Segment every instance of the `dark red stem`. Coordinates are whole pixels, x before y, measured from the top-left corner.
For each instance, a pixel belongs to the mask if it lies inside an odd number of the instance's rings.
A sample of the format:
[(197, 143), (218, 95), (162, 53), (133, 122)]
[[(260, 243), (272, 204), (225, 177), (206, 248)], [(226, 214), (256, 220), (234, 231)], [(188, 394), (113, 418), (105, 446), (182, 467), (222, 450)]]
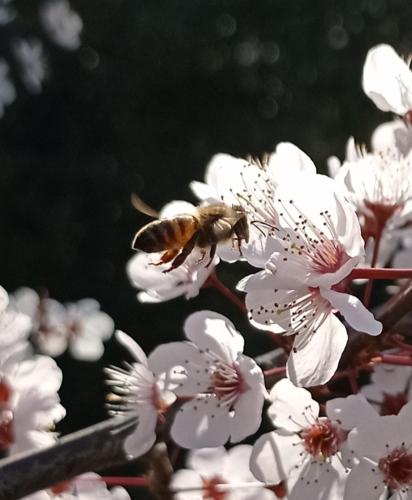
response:
[(214, 272), (212, 272), (207, 279), (204, 286), (209, 286), (213, 287), (219, 291), (223, 295), (239, 308), (241, 312), (246, 312), (246, 307), (243, 301), (234, 293), (227, 287), (223, 284)]
[(363, 278), (364, 279), (388, 279), (386, 280), (395, 279), (403, 279), (412, 278), (412, 269), (408, 268), (400, 268), (396, 269), (388, 268), (356, 268), (352, 270), (349, 276), (349, 279), (352, 280)]
[[(371, 265), (371, 268), (375, 268), (378, 256), (383, 227), (381, 225), (377, 230), (374, 242), (374, 247)], [(371, 299), (373, 284), (373, 278), (369, 278), (369, 280), (366, 285), (363, 302), (366, 308), (369, 308), (370, 303)]]
[(378, 363), (386, 364), (397, 365), (409, 366), (412, 366), (412, 357), (387, 354), (382, 354), (378, 357), (371, 360)]
[(102, 479), (108, 486), (127, 486), (144, 487), (148, 487), (148, 481), (146, 477), (135, 477), (113, 476), (103, 476)]

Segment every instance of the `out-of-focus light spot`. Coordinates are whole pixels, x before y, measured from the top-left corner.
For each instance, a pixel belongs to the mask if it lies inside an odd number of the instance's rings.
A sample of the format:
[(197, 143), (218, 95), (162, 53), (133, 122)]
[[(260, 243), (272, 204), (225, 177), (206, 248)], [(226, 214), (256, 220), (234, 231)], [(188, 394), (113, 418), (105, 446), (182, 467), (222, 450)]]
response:
[(274, 75), (270, 75), (264, 83), (264, 88), (267, 94), (268, 94), (272, 97), (280, 97), (284, 94), (285, 90), (284, 85), (280, 78)]
[(397, 39), (399, 35), (399, 27), (397, 23), (393, 20), (391, 19), (386, 19), (381, 21), (379, 25), (379, 31), (382, 35), (391, 40), (397, 40)]
[(348, 43), (349, 39), (348, 33), (346, 31), (343, 27), (335, 25), (329, 29), (327, 36), (328, 42), (331, 48), (338, 50), (345, 48)]
[(338, 25), (336, 26), (342, 26), (343, 24), (343, 17), (339, 12), (334, 9), (331, 9), (326, 12), (324, 16), (324, 22), (327, 27)]
[(272, 64), (276, 63), (279, 59), (280, 55), (280, 49), (278, 44), (272, 41), (264, 42), (261, 48), (261, 58), (264, 63), (268, 64)]
[(79, 55), (80, 61), (84, 68), (89, 70), (93, 70), (97, 68), (100, 62), (100, 57), (97, 51), (91, 47), (87, 46), (80, 49)]
[(384, 0), (368, 0), (367, 3), (366, 8), (368, 13), (373, 17), (379, 19), (384, 17), (386, 13), (386, 7), (387, 9), (386, 1)]
[(277, 115), (278, 111), (278, 104), (276, 100), (272, 98), (268, 97), (263, 99), (258, 103), (258, 111), (259, 113), (263, 118), (270, 119), (274, 118)]
[(215, 22), (217, 30), (220, 36), (225, 37), (230, 37), (234, 35), (236, 31), (237, 27), (237, 23), (235, 18), (231, 15), (227, 13), (223, 13), (217, 18)]
[(302, 64), (299, 68), (299, 74), (300, 78), (303, 82), (308, 84), (312, 84), (316, 82), (318, 78), (318, 73), (317, 69), (315, 65), (307, 61), (302, 63)]
[(258, 84), (257, 76), (252, 72), (247, 72), (240, 77), (240, 84), (241, 86), (246, 92), (251, 94), (256, 92)]
[(240, 43), (235, 47), (235, 51), (234, 56), (236, 60), (240, 65), (245, 66), (250, 66), (258, 61), (260, 53), (260, 47), (256, 42), (252, 41), (245, 41)]
[(223, 54), (216, 50), (205, 50), (201, 55), (201, 63), (204, 69), (208, 73), (215, 73), (221, 69), (224, 63), (224, 59)]
[(347, 15), (345, 24), (350, 32), (354, 34), (359, 34), (363, 31), (364, 27), (364, 19), (362, 15), (359, 11), (355, 11), (351, 12)]

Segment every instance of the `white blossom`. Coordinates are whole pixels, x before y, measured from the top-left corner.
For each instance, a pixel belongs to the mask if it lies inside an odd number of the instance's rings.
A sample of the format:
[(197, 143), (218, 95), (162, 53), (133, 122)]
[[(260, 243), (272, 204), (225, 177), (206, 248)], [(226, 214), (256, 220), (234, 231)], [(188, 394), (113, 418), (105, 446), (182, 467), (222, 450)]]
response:
[(77, 49), (80, 45), (80, 36), (83, 26), (81, 17), (71, 8), (70, 3), (66, 0), (46, 0), (40, 7), (39, 16), (45, 30), (53, 41), (57, 44), (69, 50)]
[(348, 435), (348, 444), (360, 462), (352, 469), (346, 484), (344, 500), (364, 499), (373, 500), (385, 497), (389, 494), (391, 500), (406, 500), (411, 498), (412, 488), (412, 456), (411, 452), (412, 444), (411, 422), (412, 418), (412, 402), (403, 407), (398, 415), (384, 416), (376, 418), (355, 427)]
[(74, 303), (68, 303), (64, 305), (53, 299), (40, 297), (35, 291), (29, 288), (20, 288), (13, 294), (12, 301), (14, 308), (27, 314), (32, 318), (33, 324), (34, 340), (40, 351), (54, 357), (59, 356), (68, 348), (70, 353), (76, 360), (93, 361), (100, 359), (104, 351), (103, 342), (110, 338), (114, 329), (113, 320), (104, 312), (100, 310), (100, 305), (96, 300), (89, 298), (80, 300)]
[(272, 389), (270, 393), (272, 403), (268, 410), (268, 415), (276, 429), (259, 437), (254, 445), (250, 463), (251, 471), (257, 479), (265, 483), (277, 483), (285, 482), (289, 500), (315, 499), (320, 500), (337, 500), (342, 498), (347, 471), (343, 464), (346, 456), (346, 429), (337, 421), (330, 419), (327, 412), (327, 417), (319, 417), (319, 404), (311, 398), (310, 394), (306, 389), (296, 388), (288, 379), (282, 379)]
[(46, 356), (36, 356), (26, 359), (16, 359), (12, 356), (3, 357), (0, 353), (0, 447), (12, 454), (34, 448), (53, 445), (55, 438), (54, 434), (50, 432), (56, 422), (60, 421), (65, 415), (65, 411), (60, 403), (57, 392), (61, 385), (62, 375), (54, 360)]
[(36, 38), (28, 39), (18, 38), (13, 41), (13, 50), (20, 67), (21, 75), (22, 80), (28, 91), (34, 94), (39, 94), (42, 90), (43, 83), (47, 75), (47, 65), (42, 42)]
[[(149, 253), (139, 252), (129, 260), (126, 271), (133, 286), (141, 290), (137, 296), (139, 301), (156, 303), (166, 301), (183, 295), (187, 300), (196, 296), (220, 260), (215, 256), (210, 266), (208, 258), (202, 258), (202, 252), (195, 248), (181, 266), (167, 273), (163, 272), (170, 268), (170, 263), (158, 265), (161, 255), (160, 253)], [(196, 208), (189, 203), (181, 201), (174, 201), (165, 205), (160, 212), (160, 218), (170, 218), (182, 214), (194, 214)]]
[(9, 65), (2, 59), (0, 59), (0, 118), (3, 116), (5, 107), (11, 104), (15, 100), (16, 96), (16, 91), (14, 86), (9, 76)]
[(400, 410), (408, 401), (412, 401), (412, 388), (411, 384), (412, 376), (412, 367), (406, 366), (384, 365), (376, 365), (371, 376), (371, 383), (363, 386), (360, 391), (379, 412), (382, 415), (398, 414)]
[(406, 115), (412, 108), (412, 75), (408, 63), (401, 59), (392, 47), (385, 44), (381, 44), (369, 50), (364, 64), (362, 84), (364, 91), (368, 97), (372, 99), (376, 106), (383, 111), (390, 111), (399, 115)]
[(317, 172), (315, 166), (310, 158), (296, 146), (290, 143), (279, 143), (274, 152), (269, 155), (265, 155), (261, 160), (253, 158), (245, 159), (236, 158), (226, 154), (219, 154), (214, 156), (206, 168), (205, 183), (194, 181), (190, 185), (195, 194), (202, 200), (208, 203), (215, 203), (221, 201), (229, 205), (240, 205), (247, 212), (250, 224), (250, 232), (249, 243), (242, 242), (242, 255), (231, 245), (222, 245), (217, 252), (222, 259), (231, 262), (239, 260), (243, 256), (251, 265), (262, 268), (271, 252), (270, 242), (267, 241), (267, 227), (277, 225), (279, 219), (274, 203), (278, 186), (293, 179), (299, 178), (303, 184), (307, 175), (313, 175)]
[(176, 416), (171, 428), (171, 436), (176, 443), (185, 448), (194, 448), (211, 447), (222, 445), (229, 439), (233, 442), (238, 442), (257, 431), (260, 425), (262, 408), (266, 393), (262, 372), (253, 359), (243, 354), (244, 339), (236, 330), (233, 324), (224, 316), (210, 311), (200, 311), (188, 316), (184, 326), (185, 335), (190, 342), (175, 342), (157, 347), (151, 356), (152, 365), (158, 374), (162, 373), (177, 396), (192, 398), (187, 402), (183, 403)]
[(288, 376), (296, 385), (307, 386), (322, 384), (329, 380), (335, 371), (347, 340), (346, 328), (334, 314), (337, 310), (355, 330), (375, 335), (381, 332), (382, 326), (357, 298), (345, 292), (345, 279), (363, 257), (364, 251), (358, 220), (352, 207), (334, 188), (334, 181), (322, 175), (313, 175), (306, 178), (306, 183), (285, 189), (279, 188), (275, 202), (276, 210), (279, 215), (279, 224), (271, 229), (269, 235), (273, 252), (262, 271), (246, 277), (239, 283), (238, 288), (246, 293), (246, 304), (250, 321), (257, 328), (284, 335), (295, 335), (293, 347), (287, 365)]
[(262, 484), (256, 481), (249, 468), (249, 462), (253, 446), (247, 445), (237, 445), (226, 451), (224, 447), (202, 449), (190, 451), (186, 461), (188, 468), (178, 470), (173, 476), (170, 487), (172, 491), (176, 492), (174, 496), (175, 500), (202, 500), (206, 498), (217, 498), (221, 500), (273, 500), (277, 498), (274, 493), (264, 488)]
[(136, 362), (126, 365), (126, 369), (111, 367), (105, 370), (108, 377), (107, 383), (113, 392), (109, 399), (112, 415), (123, 414), (134, 415), (138, 417), (138, 423), (134, 432), (128, 436), (125, 442), (125, 450), (131, 457), (137, 457), (147, 452), (153, 445), (156, 439), (156, 425), (159, 419), (162, 420), (165, 413), (169, 407), (176, 399), (174, 394), (165, 388), (165, 384), (153, 371), (153, 364), (152, 355), (147, 358), (140, 346), (130, 337), (123, 332), (116, 330), (116, 338), (129, 352)]
[(111, 500), (130, 500), (130, 496), (124, 488), (120, 487), (115, 487), (110, 490), (107, 489), (106, 485), (100, 476), (94, 473), (88, 473), (78, 476), (70, 481), (66, 481), (56, 485), (48, 490), (44, 490), (28, 496), (22, 500)]

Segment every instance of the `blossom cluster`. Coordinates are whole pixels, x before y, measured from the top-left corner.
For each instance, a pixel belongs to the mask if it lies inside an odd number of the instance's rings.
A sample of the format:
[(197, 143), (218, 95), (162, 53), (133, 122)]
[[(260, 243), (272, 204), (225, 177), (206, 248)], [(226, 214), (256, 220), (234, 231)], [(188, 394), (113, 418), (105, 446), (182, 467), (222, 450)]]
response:
[[(268, 353), (255, 359), (248, 354), (244, 337), (232, 320), (217, 311), (200, 310), (189, 315), (183, 324), (184, 340), (160, 344), (148, 356), (134, 338), (117, 329), (115, 338), (133, 360), (122, 367), (112, 366), (105, 368), (108, 414), (137, 416), (137, 426), (124, 440), (124, 451), (131, 460), (145, 455), (150, 464), (150, 450), (162, 441), (173, 469), (178, 451), (185, 449), (187, 467), (175, 470), (161, 487), (178, 500), (276, 499), (303, 500), (412, 499), (412, 344), (410, 340), (411, 313), (403, 313), (402, 329), (389, 328), (382, 319), (390, 306), (411, 295), (412, 261), (412, 75), (408, 66), (388, 45), (372, 48), (366, 58), (363, 74), (363, 90), (382, 111), (392, 111), (398, 118), (377, 127), (371, 139), (371, 150), (349, 138), (343, 163), (336, 156), (328, 159), (329, 176), (319, 172), (310, 157), (293, 144), (285, 141), (261, 158), (236, 158), (226, 154), (216, 154), (207, 166), (204, 182), (194, 181), (189, 185), (199, 201), (198, 207), (184, 201), (171, 201), (160, 211), (159, 221), (142, 229), (154, 252), (139, 250), (126, 265), (130, 281), (139, 290), (137, 300), (155, 305), (181, 296), (192, 300), (208, 285), (234, 302), (246, 316), (252, 330), (266, 334), (278, 347), (269, 357), (271, 366), (264, 366)], [(92, 298), (65, 305), (25, 287), (10, 296), (0, 287), (0, 447), (4, 456), (52, 445), (59, 439), (54, 427), (66, 414), (58, 395), (63, 376), (54, 358), (68, 350), (75, 358), (85, 361), (99, 360), (115, 324)], [(33, 500), (107, 499), (128, 500), (130, 495), (120, 486), (108, 491), (104, 479), (91, 472), (27, 497)], [(215, 274), (222, 262), (251, 268), (232, 292)], [(389, 289), (394, 294), (389, 303), (373, 302), (374, 279), (403, 279)], [(55, 1), (44, 21), (51, 35), (68, 3)], [(72, 49), (80, 24), (70, 16), (73, 31), (57, 30)], [(206, 223), (203, 237), (186, 236), (190, 229), (198, 231)], [(246, 226), (237, 227), (239, 214), (246, 219)], [(187, 239), (176, 249), (176, 238)], [(203, 221), (200, 213), (214, 213)]]
[[(199, 201), (198, 208), (183, 201), (172, 201), (161, 210), (159, 219), (172, 222), (183, 215), (197, 220), (199, 207), (217, 206), (234, 207), (247, 215), (248, 237), (217, 238), (216, 256), (210, 261), (199, 243), (172, 267), (161, 251), (138, 251), (126, 266), (131, 283), (139, 290), (138, 301), (157, 303), (183, 296), (192, 300), (206, 286), (213, 286), (245, 311), (251, 326), (269, 335), (279, 347), (275, 365), (266, 370), (244, 352), (245, 340), (232, 321), (218, 312), (205, 310), (192, 313), (182, 326), (186, 340), (158, 345), (148, 357), (134, 339), (123, 332), (116, 332), (116, 338), (135, 360), (124, 368), (106, 368), (110, 414), (136, 414), (139, 424), (125, 442), (125, 450), (132, 458), (145, 454), (166, 435), (177, 446), (188, 450), (187, 469), (177, 470), (168, 488), (180, 499), (267, 498), (354, 500), (360, 498), (412, 499), (412, 426), (411, 411), (412, 345), (395, 331), (387, 331), (371, 310), (373, 280), (382, 277), (411, 278), (412, 166), (412, 74), (408, 66), (388, 45), (372, 48), (366, 58), (363, 74), (363, 89), (380, 109), (399, 115), (394, 121), (378, 126), (372, 137), (370, 150), (349, 138), (343, 163), (336, 156), (328, 159), (329, 176), (320, 173), (308, 155), (292, 143), (284, 142), (261, 158), (236, 158), (226, 154), (216, 154), (207, 166), (204, 182), (194, 181), (189, 185)], [(251, 271), (238, 282), (236, 294), (221, 283), (215, 272), (221, 262), (249, 264)], [(274, 430), (261, 433), (264, 413)], [(154, 234), (148, 225), (148, 239), (160, 239), (158, 226)], [(211, 231), (221, 227), (219, 218), (211, 222)], [(240, 443), (250, 438), (254, 445)]]
[[(16, 86), (11, 78), (12, 72), (10, 66), (17, 65), (19, 76), (26, 90), (32, 94), (39, 94), (42, 90), (44, 83), (50, 72), (47, 55), (44, 44), (38, 35), (28, 36), (25, 32), (20, 36), (15, 36), (11, 42), (9, 48), (3, 47), (5, 57), (0, 52), (0, 119), (3, 115), (5, 108), (11, 104), (16, 99), (17, 93)], [(48, 39), (58, 46), (69, 51), (78, 49), (81, 44), (80, 36), (83, 28), (83, 23), (79, 14), (72, 9), (68, 0), (44, 0), (38, 7), (38, 20)], [(20, 15), (16, 3), (12, 0), (5, 0), (0, 3), (0, 28), (13, 23), (23, 25), (24, 21)], [(13, 61), (6, 60), (11, 54)]]
[[(56, 363), (50, 356), (34, 352), (29, 336), (35, 327), (33, 323), (37, 317), (33, 313), (33, 318), (16, 308), (19, 301), (15, 297), (33, 297), (35, 292), (27, 289), (20, 291), (13, 297), (9, 297), (6, 291), (0, 286), (0, 451), (2, 456), (11, 456), (23, 452), (52, 446), (59, 436), (54, 430), (56, 424), (65, 417), (66, 412), (60, 401), (58, 394), (62, 381), (62, 372)], [(38, 492), (25, 498), (32, 500), (73, 499), (99, 499), (128, 500), (129, 496), (123, 488), (118, 488), (108, 491), (104, 482), (95, 474), (85, 474), (63, 484), (54, 485), (50, 490)], [(83, 342), (79, 348), (87, 350), (87, 345)]]

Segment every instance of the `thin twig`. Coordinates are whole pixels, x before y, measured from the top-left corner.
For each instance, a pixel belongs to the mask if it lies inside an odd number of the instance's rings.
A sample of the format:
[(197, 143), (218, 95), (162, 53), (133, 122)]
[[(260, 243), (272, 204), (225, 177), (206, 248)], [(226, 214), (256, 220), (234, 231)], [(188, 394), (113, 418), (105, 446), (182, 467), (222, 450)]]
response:
[(136, 417), (116, 417), (63, 437), (53, 446), (12, 456), (0, 461), (0, 500), (16, 500), (35, 492), (52, 486), (86, 472), (100, 470), (127, 462), (127, 458), (123, 450), (123, 443), (126, 437), (135, 429), (137, 422)]

